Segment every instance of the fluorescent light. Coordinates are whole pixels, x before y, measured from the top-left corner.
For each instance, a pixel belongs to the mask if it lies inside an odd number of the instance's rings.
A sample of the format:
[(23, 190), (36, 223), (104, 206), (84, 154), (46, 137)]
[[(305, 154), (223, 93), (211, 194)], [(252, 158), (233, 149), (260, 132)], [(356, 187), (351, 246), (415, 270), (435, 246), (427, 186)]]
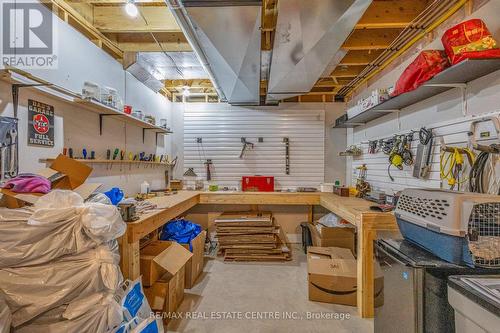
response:
[(188, 86), (184, 86), (183, 88), (183, 92), (182, 93), (184, 97), (186, 97), (190, 96), (190, 91)]
[(132, 17), (137, 17), (138, 13), (138, 9), (136, 5), (134, 0), (129, 0), (125, 6), (125, 10), (128, 15)]

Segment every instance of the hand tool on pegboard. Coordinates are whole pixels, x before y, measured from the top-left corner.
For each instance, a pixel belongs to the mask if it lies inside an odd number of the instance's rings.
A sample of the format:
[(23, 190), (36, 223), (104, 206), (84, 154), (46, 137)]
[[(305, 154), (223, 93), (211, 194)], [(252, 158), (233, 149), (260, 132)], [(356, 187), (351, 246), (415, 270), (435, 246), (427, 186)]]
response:
[(286, 137), (282, 139), (285, 144), (285, 171), (286, 175), (289, 175), (290, 173), (290, 144), (289, 139), (290, 138)]
[(211, 159), (207, 159), (205, 163), (204, 163), (206, 167), (206, 179), (207, 181), (211, 181), (211, 168), (212, 164), (213, 164)]

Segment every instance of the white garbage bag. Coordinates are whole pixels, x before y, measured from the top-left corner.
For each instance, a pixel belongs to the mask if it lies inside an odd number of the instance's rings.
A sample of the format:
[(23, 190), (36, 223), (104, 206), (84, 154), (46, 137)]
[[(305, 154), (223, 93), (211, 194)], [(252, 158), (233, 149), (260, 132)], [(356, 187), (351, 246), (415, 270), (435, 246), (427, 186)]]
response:
[(130, 333), (164, 333), (164, 328), (163, 324), (160, 319), (156, 319), (152, 317), (142, 321), (138, 326), (131, 330), (130, 329)]
[(354, 228), (354, 225), (350, 224), (349, 222), (345, 221), (334, 213), (329, 213), (318, 220), (318, 225), (321, 225), (327, 227), (339, 227)]
[(77, 300), (41, 315), (29, 322), (15, 329), (14, 333), (36, 333), (59, 332), (107, 332), (119, 326), (123, 321), (123, 315), (121, 306), (116, 301), (113, 294), (109, 293), (96, 293), (82, 299)]
[(119, 255), (116, 248), (110, 249), (107, 244), (98, 247), (79, 254), (61, 257), (49, 263), (34, 266), (0, 269), (0, 294), (4, 295), (6, 302), (12, 313), (12, 325), (16, 327), (28, 321), (45, 312), (60, 306), (91, 295), (98, 292), (108, 291), (115, 292), (122, 282), (123, 278), (119, 266)]
[(70, 254), (76, 254), (84, 252), (110, 240), (117, 238), (124, 234), (126, 227), (117, 208), (113, 206), (97, 203), (90, 203), (84, 204), (82, 197), (73, 191), (54, 190), (38, 200), (31, 209), (14, 209), (0, 208), (0, 261), (0, 268), (28, 266), (46, 263), (59, 257)]
[(149, 304), (144, 292), (142, 284), (142, 278), (140, 277), (133, 281), (129, 280), (124, 281), (122, 285), (119, 288), (116, 293), (116, 299), (122, 305), (125, 320), (130, 321), (137, 318), (140, 321), (149, 318), (151, 315), (152, 311)]
[(8, 333), (10, 332), (11, 324), (11, 320), (12, 318), (10, 310), (5, 301), (4, 297), (0, 294), (0, 333)]

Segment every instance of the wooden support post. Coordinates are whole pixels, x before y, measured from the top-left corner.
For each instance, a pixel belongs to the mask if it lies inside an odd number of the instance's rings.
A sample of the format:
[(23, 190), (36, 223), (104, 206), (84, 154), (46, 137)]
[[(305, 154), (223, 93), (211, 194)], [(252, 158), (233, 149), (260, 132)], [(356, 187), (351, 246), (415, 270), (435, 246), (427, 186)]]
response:
[(314, 206), (312, 205), (310, 205), (308, 211), (308, 221), (309, 223), (313, 223), (314, 219)]
[(120, 265), (124, 279), (129, 279), (134, 280), (140, 276), (140, 246), (139, 241), (131, 243), (128, 242), (128, 234), (127, 232), (119, 239), (120, 257)]
[(358, 242), (357, 265), (357, 296), (358, 312), (362, 318), (374, 318), (374, 247), (373, 243), (377, 235), (376, 231), (369, 228), (364, 228), (362, 222), (358, 230)]

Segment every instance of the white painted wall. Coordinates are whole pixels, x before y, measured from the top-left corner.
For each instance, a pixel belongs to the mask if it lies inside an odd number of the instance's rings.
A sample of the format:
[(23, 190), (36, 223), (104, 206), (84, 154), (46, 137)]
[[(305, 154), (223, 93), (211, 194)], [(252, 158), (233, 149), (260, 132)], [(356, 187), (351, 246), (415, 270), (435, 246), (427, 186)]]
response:
[[(347, 144), (359, 144), (373, 139), (389, 137), (396, 133), (402, 133), (417, 130), (423, 126), (432, 127), (439, 127), (438, 134), (445, 135), (445, 139), (464, 146), (466, 138), (463, 128), (469, 126), (463, 122), (471, 116), (500, 111), (500, 70), (486, 76), (469, 83), (467, 89), (467, 114), (463, 115), (462, 95), (458, 89), (451, 90), (403, 109), (401, 112), (388, 115), (371, 122), (366, 125), (348, 130), (347, 139)], [(368, 167), (368, 181), (378, 188), (390, 193), (396, 190), (409, 186), (440, 187), (438, 171), (439, 165), (438, 155), (433, 156), (434, 178), (424, 182), (414, 180), (408, 173), (409, 168), (404, 171), (395, 171), (391, 172), (397, 179), (392, 183), (380, 164), (387, 168), (387, 156), (371, 156), (366, 154), (361, 158), (355, 159), (349, 158), (347, 165), (347, 179), (352, 180), (355, 176), (355, 167), (365, 162)], [(496, 39), (500, 41), (500, 22), (497, 15), (500, 11), (500, 0), (490, 1), (468, 18), (482, 18)], [(416, 56), (418, 52), (409, 59), (385, 75), (359, 94), (356, 98), (365, 96), (374, 89), (393, 85), (407, 66)], [(439, 36), (434, 41), (425, 47), (425, 49), (443, 49)], [(455, 135), (460, 131), (459, 138)]]
[[(198, 146), (195, 142), (195, 137), (203, 137), (206, 158), (214, 159), (214, 178), (220, 185), (236, 186), (242, 175), (262, 174), (277, 176), (277, 188), (294, 188), (298, 186), (318, 186), (320, 182), (337, 180), (345, 182), (345, 160), (337, 157), (337, 153), (345, 147), (346, 133), (345, 129), (333, 129), (329, 126), (334, 119), (342, 113), (343, 105), (335, 103), (283, 103), (278, 107), (234, 107), (226, 104), (200, 103), (173, 103), (172, 117), (175, 130), (171, 151), (181, 159), (174, 175), (179, 178), (188, 167), (194, 167), (199, 176), (204, 177), (205, 171), (198, 155)], [(291, 161), (291, 176), (284, 175), (284, 146), (280, 140), (286, 136), (290, 137)], [(238, 158), (241, 148), (240, 137), (246, 137), (257, 145), (255, 150), (248, 152), (244, 160)], [(256, 139), (260, 136), (264, 137), (264, 143), (259, 144)]]
[[(158, 146), (155, 146), (155, 134), (146, 132), (146, 141), (142, 143), (142, 129), (115, 119), (108, 118), (104, 119), (103, 136), (99, 135), (99, 119), (97, 114), (78, 108), (76, 104), (64, 102), (22, 89), (18, 114), (20, 121), (19, 129), (20, 141), (20, 172), (33, 172), (45, 166), (39, 159), (54, 157), (61, 152), (63, 147), (72, 147), (76, 155), (81, 154), (82, 149), (95, 150), (98, 157), (105, 158), (106, 150), (117, 148), (136, 153), (143, 151), (147, 153), (170, 154), (173, 139), (160, 135)], [(59, 53), (59, 66), (57, 70), (31, 70), (27, 72), (74, 92), (80, 92), (84, 81), (91, 81), (103, 86), (116, 88), (125, 103), (155, 116), (158, 123), (160, 118), (166, 118), (171, 124), (170, 102), (162, 96), (153, 92), (124, 70), (120, 64), (74, 29), (57, 18)], [(104, 165), (95, 165), (89, 181), (104, 183), (104, 190), (114, 186), (124, 189), (126, 193), (133, 194), (139, 191), (141, 182), (146, 180), (155, 188), (165, 188), (164, 168), (115, 166), (111, 169)], [(27, 101), (28, 97), (54, 106), (56, 111), (55, 148), (31, 147), (27, 145)], [(0, 81), (0, 115), (9, 116), (13, 114), (10, 85)]]

